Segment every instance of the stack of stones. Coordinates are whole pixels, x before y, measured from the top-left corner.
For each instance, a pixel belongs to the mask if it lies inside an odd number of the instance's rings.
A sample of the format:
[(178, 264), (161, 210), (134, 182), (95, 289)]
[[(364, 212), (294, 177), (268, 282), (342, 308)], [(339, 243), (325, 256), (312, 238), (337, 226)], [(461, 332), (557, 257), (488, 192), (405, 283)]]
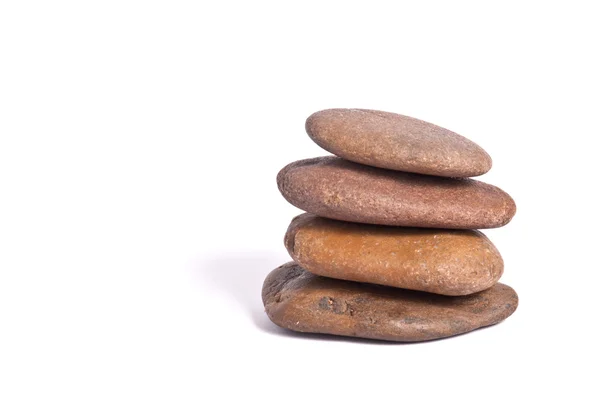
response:
[(502, 227), (515, 215), (516, 205), (509, 195), (497, 187), (468, 178), (486, 173), (491, 167), (491, 158), (481, 147), (454, 132), (420, 120), (387, 112), (353, 109), (332, 109), (318, 112), (309, 117), (306, 123), (307, 133), (318, 145), (336, 155), (294, 162), (282, 169), (276, 180), (282, 194), (290, 203), (307, 212), (293, 219), (285, 236), (285, 245), (294, 261), (281, 266), (270, 273), (264, 282), (262, 297), (268, 316), (275, 324), (291, 330), (397, 341), (422, 341), (446, 337), (467, 332), (502, 321), (514, 312), (519, 301), (513, 288), (498, 282), (503, 272), (503, 261), (497, 249), (479, 229)]

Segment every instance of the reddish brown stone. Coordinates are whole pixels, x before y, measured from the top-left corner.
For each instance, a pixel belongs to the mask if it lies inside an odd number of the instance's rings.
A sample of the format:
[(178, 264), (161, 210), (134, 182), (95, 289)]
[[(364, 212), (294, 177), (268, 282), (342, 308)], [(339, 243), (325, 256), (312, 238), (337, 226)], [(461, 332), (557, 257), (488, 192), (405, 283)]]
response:
[(306, 120), (306, 132), (322, 148), (345, 159), (368, 165), (389, 169), (424, 174), (451, 177), (468, 177), (482, 175), (492, 167), (492, 161), (489, 155), (479, 146), (466, 138), (451, 131), (421, 120), (393, 113), (359, 109), (328, 109), (313, 114)]
[(271, 272), (263, 283), (262, 298), (267, 314), (273, 322), (281, 327), (301, 332), (320, 333), (376, 339), (411, 342), (436, 339), (464, 333), (502, 321), (514, 312), (518, 304), (517, 294), (509, 286), (498, 284), (482, 292), (467, 296), (453, 297), (327, 278), (314, 275), (293, 263), (288, 263)]
[(308, 212), (324, 217), (346, 221), (385, 225), (437, 228), (466, 229), (477, 229), (501, 227), (509, 222), (516, 212), (515, 203), (509, 195), (495, 186), (471, 179), (456, 179), (421, 175), (383, 169), (362, 165), (331, 156), (304, 160), (292, 163), (281, 170), (277, 178), (278, 186), (283, 196), (292, 204)]
[(378, 284), (453, 296), (470, 294), (490, 288), (500, 279), (503, 271), (503, 261), (498, 251), (485, 235), (478, 231), (389, 227), (360, 224), (333, 220), (303, 213), (292, 221), (285, 236), (285, 245), (292, 258), (301, 266), (312, 273), (333, 278)]

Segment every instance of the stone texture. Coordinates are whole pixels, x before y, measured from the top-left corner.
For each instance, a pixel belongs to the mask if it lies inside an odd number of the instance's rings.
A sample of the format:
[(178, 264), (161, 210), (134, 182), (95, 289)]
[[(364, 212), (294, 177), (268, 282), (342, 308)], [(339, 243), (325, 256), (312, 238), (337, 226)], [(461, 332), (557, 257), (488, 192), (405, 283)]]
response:
[(303, 210), (324, 217), (346, 221), (385, 225), (437, 228), (466, 229), (476, 229), (500, 227), (508, 223), (516, 212), (515, 203), (509, 195), (495, 186), (471, 179), (456, 179), (422, 175), (382, 169), (358, 164), (331, 156), (298, 161), (290, 164), (282, 169), (277, 176), (278, 187), (282, 194), (290, 203)]
[(292, 258), (305, 269), (317, 275), (360, 282), (364, 282), (454, 296), (471, 294), (490, 288), (500, 279), (503, 271), (503, 261), (499, 252), (483, 233), (472, 230), (453, 230), (389, 227), (359, 224), (333, 220), (303, 213), (292, 221), (285, 236), (285, 245)]
[(512, 314), (518, 305), (518, 296), (510, 286), (499, 284), (482, 292), (467, 296), (454, 297), (333, 279), (313, 275), (294, 263), (288, 263), (270, 272), (263, 285), (262, 298), (269, 318), (281, 327), (301, 332), (308, 332), (408, 342), (431, 340), (460, 334), (500, 322)]
[(306, 132), (322, 148), (345, 159), (364, 164), (383, 168), (423, 174), (451, 177), (468, 177), (482, 175), (492, 167), (492, 161), (489, 155), (479, 146), (466, 138), (446, 129), (418, 119), (392, 113), (359, 109), (328, 109), (313, 114), (306, 120)]

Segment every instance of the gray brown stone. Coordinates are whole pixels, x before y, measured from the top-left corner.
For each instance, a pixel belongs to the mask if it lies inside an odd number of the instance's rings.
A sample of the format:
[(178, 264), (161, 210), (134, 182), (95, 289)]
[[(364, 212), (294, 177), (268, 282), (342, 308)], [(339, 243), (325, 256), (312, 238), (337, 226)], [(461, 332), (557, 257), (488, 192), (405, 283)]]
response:
[(303, 214), (295, 218), (290, 225), (285, 237), (285, 245), (292, 258), (305, 269), (317, 275), (360, 282), (364, 282), (454, 296), (471, 294), (490, 288), (500, 279), (503, 271), (503, 261), (497, 249), (482, 232), (471, 230), (455, 230), (389, 227), (361, 224), (332, 220), (308, 214)]
[(303, 210), (323, 217), (354, 222), (385, 225), (436, 228), (467, 229), (477, 229), (501, 227), (509, 222), (516, 212), (515, 203), (509, 195), (495, 186), (471, 179), (457, 179), (422, 175), (382, 169), (353, 163), (333, 156), (298, 161), (290, 164), (282, 169), (277, 176), (278, 187), (282, 194), (290, 203)]
[(339, 280), (314, 275), (294, 263), (288, 263), (270, 272), (263, 285), (262, 297), (268, 317), (280, 327), (300, 332), (321, 333), (375, 339), (410, 342), (437, 339), (464, 333), (502, 321), (514, 312), (518, 304), (517, 293), (508, 286), (499, 283), (487, 290), (467, 296), (453, 297)]
[(313, 114), (306, 120), (306, 132), (322, 148), (345, 159), (364, 164), (383, 168), (423, 174), (451, 177), (469, 177), (481, 175), (487, 172), (492, 166), (492, 159), (481, 147), (464, 137), (446, 129), (418, 119), (393, 113), (360, 109), (328, 109)]

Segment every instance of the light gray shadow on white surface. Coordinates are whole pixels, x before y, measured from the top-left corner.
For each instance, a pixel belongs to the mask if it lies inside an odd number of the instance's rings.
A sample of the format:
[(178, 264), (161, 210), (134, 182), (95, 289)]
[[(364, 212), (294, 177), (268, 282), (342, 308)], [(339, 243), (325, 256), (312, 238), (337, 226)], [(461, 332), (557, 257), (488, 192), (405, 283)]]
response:
[(290, 332), (278, 327), (271, 322), (264, 311), (261, 295), (263, 281), (270, 272), (282, 264), (280, 257), (268, 252), (249, 253), (225, 253), (221, 256), (217, 256), (200, 264), (199, 272), (202, 278), (206, 278), (224, 294), (232, 296), (245, 311), (256, 326), (261, 330), (273, 334), (286, 335)]

